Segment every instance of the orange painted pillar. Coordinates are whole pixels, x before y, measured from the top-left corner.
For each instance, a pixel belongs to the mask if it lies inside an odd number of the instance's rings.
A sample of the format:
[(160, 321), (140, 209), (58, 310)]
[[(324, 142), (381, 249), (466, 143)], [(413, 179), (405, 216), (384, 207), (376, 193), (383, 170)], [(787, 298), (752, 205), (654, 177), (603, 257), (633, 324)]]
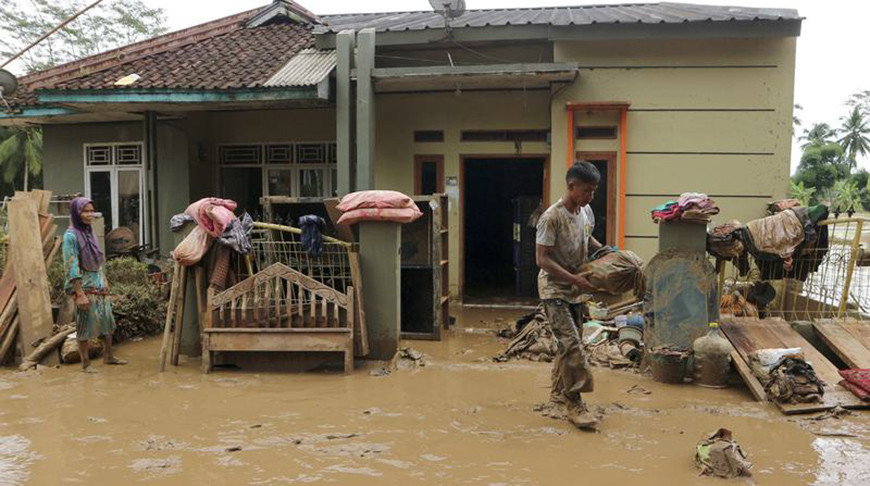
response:
[(620, 128), (619, 181), (619, 248), (625, 250), (626, 220), (626, 182), (627, 176), (626, 172), (627, 146), (627, 138), (628, 134), (627, 125), (627, 106), (620, 109)]

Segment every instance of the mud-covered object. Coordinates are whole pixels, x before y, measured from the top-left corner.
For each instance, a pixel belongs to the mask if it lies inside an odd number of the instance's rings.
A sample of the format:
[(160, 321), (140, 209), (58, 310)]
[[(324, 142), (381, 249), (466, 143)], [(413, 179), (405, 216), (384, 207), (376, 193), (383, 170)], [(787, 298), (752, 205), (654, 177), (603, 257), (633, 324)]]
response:
[(588, 281), (594, 286), (596, 291), (602, 291), (612, 295), (619, 295), (632, 290), (637, 295), (644, 295), (645, 283), (643, 271), (643, 260), (631, 251), (620, 251), (606, 245), (594, 253), (591, 257), (589, 262), (580, 267), (580, 273), (585, 274)]
[(770, 399), (780, 403), (818, 403), (822, 401), (824, 393), (824, 383), (816, 375), (814, 370), (810, 364), (802, 359), (787, 356), (781, 359), (770, 371), (770, 379), (765, 386), (765, 391)]
[(729, 429), (721, 428), (714, 433), (697, 444), (695, 455), (695, 464), (701, 471), (702, 475), (714, 476), (723, 478), (752, 477), (751, 469), (752, 464), (737, 442), (733, 440), (732, 433)]
[(533, 361), (548, 362), (553, 360), (557, 351), (557, 343), (544, 310), (542, 303), (533, 312), (517, 321), (515, 335), (504, 351), (495, 357), (495, 361), (504, 362), (514, 359), (524, 359)]

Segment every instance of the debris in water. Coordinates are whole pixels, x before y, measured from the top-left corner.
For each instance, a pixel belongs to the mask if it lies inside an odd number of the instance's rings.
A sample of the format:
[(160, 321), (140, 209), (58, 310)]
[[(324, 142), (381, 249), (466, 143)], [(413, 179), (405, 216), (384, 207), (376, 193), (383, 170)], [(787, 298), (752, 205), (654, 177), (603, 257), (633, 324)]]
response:
[(626, 393), (631, 394), (637, 394), (650, 395), (652, 392), (647, 389), (639, 384), (635, 384), (628, 389), (627, 388)]
[(843, 417), (852, 415), (851, 411), (842, 407), (838, 405), (834, 408), (814, 417), (809, 417), (805, 420), (820, 421), (827, 420), (832, 418), (839, 419)]
[(738, 443), (732, 439), (732, 432), (727, 429), (721, 428), (713, 434), (696, 445), (695, 464), (701, 471), (701, 475), (710, 475), (725, 478), (734, 478), (742, 476), (752, 476), (751, 469), (752, 465)]
[(409, 347), (404, 347), (399, 352), (399, 357), (402, 362), (409, 362), (413, 364), (413, 367), (422, 367), (426, 366), (425, 355), (414, 349)]
[(226, 452), (237, 452), (242, 451), (242, 446), (234, 446), (226, 449), (225, 448)]

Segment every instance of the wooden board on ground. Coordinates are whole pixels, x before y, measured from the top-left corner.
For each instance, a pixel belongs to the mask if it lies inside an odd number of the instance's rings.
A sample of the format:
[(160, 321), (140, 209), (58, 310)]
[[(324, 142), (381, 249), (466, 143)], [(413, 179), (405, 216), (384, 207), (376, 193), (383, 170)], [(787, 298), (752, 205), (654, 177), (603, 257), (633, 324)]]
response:
[(754, 374), (748, 364), (743, 359), (737, 350), (732, 347), (731, 356), (732, 360), (739, 374), (742, 378), (752, 394), (759, 402), (766, 403), (769, 401), (763, 386)]
[(762, 320), (755, 318), (740, 318), (728, 317), (720, 319), (721, 329), (734, 346), (746, 365), (750, 363), (749, 354), (760, 349), (800, 347), (807, 361), (811, 363), (818, 377), (826, 383), (824, 399), (822, 403), (794, 404), (776, 404), (784, 414), (812, 413), (832, 409), (838, 405), (848, 409), (870, 408), (870, 403), (863, 402), (847, 390), (836, 384), (841, 380), (837, 368), (799, 334), (786, 322), (779, 318), (770, 318)]
[(369, 353), (369, 344), (367, 334), (367, 330), (366, 315), (364, 307), (362, 274), (360, 267), (359, 254), (352, 251), (348, 254), (354, 290), (356, 294), (356, 309), (354, 319), (356, 323), (354, 330), (355, 357), (366, 357)]
[[(14, 269), (17, 291), (20, 321), (19, 336), (25, 354), (30, 354), (39, 341), (51, 335), (53, 323), (48, 281), (44, 256), (36, 202), (34, 198), (16, 198), (9, 202), (9, 229), (10, 237), (9, 254)], [(49, 366), (60, 362), (54, 353), (44, 359)]]
[(818, 335), (850, 368), (863, 369), (870, 369), (870, 322), (862, 322), (850, 317), (846, 319), (817, 319), (813, 321), (813, 325)]

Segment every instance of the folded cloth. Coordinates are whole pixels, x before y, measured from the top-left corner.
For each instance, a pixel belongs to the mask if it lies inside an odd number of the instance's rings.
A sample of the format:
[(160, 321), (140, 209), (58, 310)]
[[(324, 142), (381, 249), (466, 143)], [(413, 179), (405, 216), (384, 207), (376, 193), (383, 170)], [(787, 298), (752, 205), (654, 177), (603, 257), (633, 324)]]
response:
[(245, 255), (249, 254), (252, 250), (251, 236), (254, 225), (253, 219), (246, 211), (241, 218), (230, 221), (221, 237), (217, 239), (218, 243), (231, 249), (240, 254)]
[(773, 215), (783, 211), (787, 209), (791, 209), (793, 208), (800, 207), (803, 205), (796, 199), (785, 199), (781, 200), (775, 201), (768, 203), (768, 210), (767, 208), (768, 215)]
[(381, 221), (401, 223), (410, 223), (420, 218), (423, 214), (415, 204), (413, 207), (403, 208), (369, 208), (357, 209), (346, 212), (341, 216), (337, 222), (338, 225), (346, 224), (350, 225), (363, 221)]
[(216, 198), (204, 198), (190, 205), (184, 212), (193, 217), (200, 226), (211, 236), (216, 238), (221, 236), (224, 232), (229, 222), (236, 218), (233, 212), (237, 206), (236, 202), (231, 200)]
[(379, 208), (383, 209), (388, 208), (397, 209), (415, 207), (417, 206), (410, 197), (400, 192), (387, 190), (370, 190), (366, 191), (360, 191), (349, 194), (343, 197), (337, 207), (341, 212), (346, 212), (358, 209), (371, 208)]
[(865, 392), (870, 393), (870, 369), (848, 369), (839, 371), (840, 376), (844, 378), (844, 380), (864, 390)]
[(681, 213), (678, 204), (672, 201), (655, 208), (651, 211), (652, 220), (656, 223), (663, 221), (670, 221), (678, 219)]
[(845, 388), (851, 392), (858, 398), (863, 401), (870, 402), (870, 393), (859, 386), (849, 382), (845, 380), (840, 380), (839, 385)]

